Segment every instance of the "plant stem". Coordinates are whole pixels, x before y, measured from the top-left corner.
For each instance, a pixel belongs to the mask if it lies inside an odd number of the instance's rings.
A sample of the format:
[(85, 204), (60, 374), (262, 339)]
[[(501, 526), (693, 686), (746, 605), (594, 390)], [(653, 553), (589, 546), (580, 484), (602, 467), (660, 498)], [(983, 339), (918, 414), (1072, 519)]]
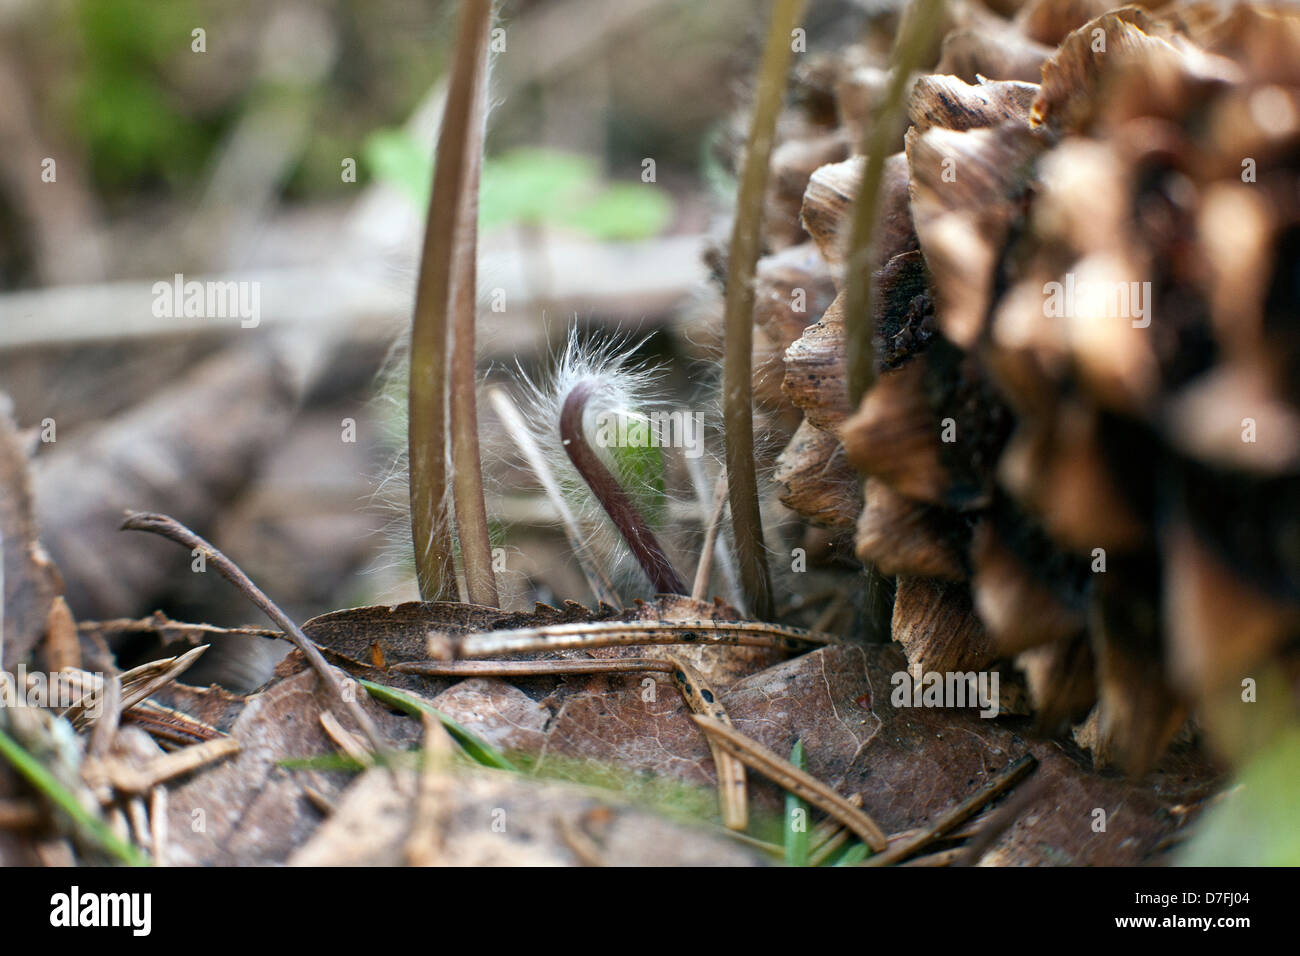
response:
[(411, 341), (408, 401), (408, 445), (413, 543), (420, 594), (425, 601), (457, 599), (450, 530), (446, 512), (447, 482), (448, 317), (453, 303), (453, 265), (460, 231), (457, 226), (467, 210), (463, 198), (467, 175), (467, 144), (474, 109), (477, 73), (482, 64), (491, 12), (490, 0), (465, 0), (461, 13), (451, 79), (436, 152), (433, 185), (417, 283)]
[[(477, 307), (477, 221), (486, 105), (487, 51), (485, 43), (480, 48), (466, 139), (466, 176), (462, 198), (463, 205), (455, 244), (453, 284), (454, 294), (453, 338), (450, 371), (450, 405), (452, 482), (455, 520), (464, 571), (467, 599), (472, 603), (492, 607), (500, 606), (492, 564), (490, 541), (482, 478), (475, 383), (475, 330)], [(490, 23), (491, 0), (483, 4)]]
[(762, 221), (770, 156), (792, 51), (792, 37), (804, 0), (775, 0), (761, 65), (757, 97), (737, 203), (736, 216), (732, 234), (725, 296), (726, 304), (724, 370), (725, 458), (732, 523), (743, 596), (751, 615), (766, 619), (774, 613), (771, 582), (764, 549), (754, 456), (752, 396), (753, 280), (760, 249)]
[(584, 414), (594, 386), (590, 381), (580, 381), (567, 395), (560, 415), (560, 438), (569, 458), (623, 538), (657, 593), (686, 594), (686, 588), (651, 529), (615, 477), (601, 461), (588, 442), (583, 427)]
[(874, 329), (872, 294), (873, 236), (879, 213), (878, 206), (887, 148), (897, 129), (909, 80), (924, 55), (943, 10), (943, 0), (914, 0), (908, 14), (903, 16), (893, 54), (894, 64), (890, 84), (874, 120), (864, 130), (860, 151), (867, 157), (853, 219), (847, 256), (844, 317), (846, 338), (846, 383), (852, 405), (855, 409), (875, 378)]

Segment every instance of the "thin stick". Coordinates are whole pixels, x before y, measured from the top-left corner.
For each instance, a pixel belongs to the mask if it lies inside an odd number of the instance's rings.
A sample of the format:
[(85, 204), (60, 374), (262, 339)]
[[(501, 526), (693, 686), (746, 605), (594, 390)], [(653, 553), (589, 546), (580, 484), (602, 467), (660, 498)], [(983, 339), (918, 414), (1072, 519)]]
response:
[(179, 711), (160, 705), (153, 701), (145, 700), (123, 714), (123, 720), (140, 726), (152, 736), (173, 746), (181, 746), (216, 739), (222, 735), (218, 730)]
[(436, 715), (425, 711), (420, 715), (424, 732), (424, 745), (421, 756), (421, 767), (411, 828), (405, 850), (407, 861), (411, 866), (433, 866), (442, 855), (445, 820), (445, 800), (448, 790), (446, 775), (455, 747), (448, 733)]
[(239, 742), (233, 737), (224, 737), (176, 751), (157, 758), (139, 770), (120, 761), (110, 761), (107, 765), (108, 778), (114, 788), (127, 794), (144, 794), (166, 781), (190, 772), (240, 750)]
[(269, 617), (304, 656), (323, 681), (342, 703), (377, 752), (385, 749), (385, 743), (376, 726), (357, 701), (355, 695), (348, 693), (337, 671), (326, 662), (318, 648), (303, 633), (300, 628), (227, 557), (208, 542), (172, 518), (161, 514), (139, 513), (129, 515), (121, 527), (125, 530), (138, 530), (158, 534), (191, 550), (198, 549), (219, 572)]
[[(469, 118), (466, 140), (466, 174), (455, 251), (453, 332), (450, 371), (450, 409), (452, 482), (455, 520), (469, 602), (485, 606), (499, 607), (499, 597), (492, 564), (489, 530), (484, 495), (479, 441), (475, 373), (475, 331), (477, 312), (477, 223), (486, 105), (487, 46), (477, 50), (480, 62), (474, 74), (473, 108)], [(488, 0), (486, 16), (490, 23), (492, 3)]]
[(872, 307), (873, 236), (879, 213), (878, 206), (887, 148), (896, 132), (903, 107), (903, 100), (911, 75), (918, 67), (942, 12), (943, 0), (914, 0), (911, 17), (903, 16), (903, 29), (895, 43), (893, 73), (883, 101), (877, 110), (873, 121), (865, 128), (860, 150), (867, 158), (853, 217), (845, 267), (846, 281), (844, 310), (846, 341), (847, 384), (850, 401), (855, 408), (875, 380), (874, 325)]
[(148, 816), (143, 798), (137, 795), (131, 797), (125, 801), (127, 817), (131, 828), (131, 834), (136, 844), (152, 855), (152, 835), (148, 820)]
[(593, 839), (584, 832), (577, 823), (562, 815), (556, 815), (553, 820), (558, 833), (582, 866), (591, 867), (603, 867), (607, 865), (600, 848)]
[(794, 628), (755, 622), (721, 622), (698, 620), (687, 622), (602, 622), (565, 624), (509, 631), (499, 631), (453, 637), (431, 633), (431, 656), (436, 659), (479, 658), (506, 654), (595, 647), (680, 644), (765, 647), (799, 653), (835, 642), (830, 636)]
[(1013, 787), (1037, 766), (1037, 759), (1028, 754), (1012, 764), (984, 787), (944, 813), (935, 821), (909, 840), (891, 845), (886, 851), (863, 861), (863, 866), (883, 866), (893, 864), (905, 859), (973, 816), (994, 800)]
[(162, 672), (154, 676), (147, 677), (143, 674), (137, 674), (135, 668), (122, 675), (123, 686), (122, 709), (124, 711), (140, 703), (158, 690), (174, 681), (194, 664), (206, 652), (210, 645), (200, 645), (168, 661), (154, 662), (164, 665)]
[(883, 831), (865, 812), (824, 784), (750, 738), (712, 718), (693, 714), (692, 719), (712, 738), (745, 764), (831, 816), (852, 831), (875, 852), (882, 852), (888, 845), (888, 841)]
[(649, 671), (670, 672), (673, 666), (668, 660), (648, 658), (624, 658), (601, 660), (507, 661), (478, 661), (474, 660), (405, 662), (389, 668), (394, 672), (418, 674), (424, 676), (465, 678), (478, 677), (524, 677), (624, 673)]
[(150, 794), (150, 837), (155, 865), (162, 866), (166, 865), (168, 830), (168, 790), (162, 785), (153, 788)]
[(708, 519), (704, 542), (692, 587), (691, 595), (694, 600), (703, 601), (707, 599), (708, 586), (711, 575), (718, 533), (727, 501), (728, 487), (725, 472), (716, 480), (712, 507)]
[[(808, 866), (813, 867), (820, 866), (832, 854), (848, 840), (850, 834), (847, 828), (831, 820), (822, 822), (810, 837), (809, 846)], [(847, 798), (850, 803), (860, 808), (862, 804), (861, 795), (854, 793)]]
[[(192, 666), (206, 651), (210, 645), (200, 645), (181, 655), (149, 662), (122, 673), (114, 679), (120, 684), (119, 714), (141, 703), (161, 688), (169, 684)], [(77, 686), (86, 681), (90, 681), (91, 689), (60, 714), (80, 730), (92, 722), (88, 712), (97, 705), (105, 693), (106, 684), (102, 679), (83, 671), (60, 671), (60, 677)]]
[(920, 856), (899, 865), (906, 867), (947, 867), (960, 865), (965, 853), (964, 848), (951, 848)]
[(771, 843), (758, 839), (747, 834), (727, 829), (721, 831), (738, 842), (778, 859), (783, 859), (785, 851), (783, 846)]
[(374, 762), (373, 756), (359, 740), (349, 731), (342, 726), (330, 711), (322, 711), (318, 719), (323, 729), (340, 752), (346, 757), (363, 767), (371, 766)]
[(51, 671), (57, 672), (70, 668), (81, 669), (81, 651), (77, 625), (63, 596), (55, 596), (46, 621), (46, 655)]
[(454, 299), (453, 270), (461, 222), (466, 211), (467, 147), (491, 11), (490, 0), (465, 0), (461, 13), (451, 78), (437, 146), (432, 190), (417, 285), (411, 337), (408, 400), (408, 449), (413, 543), (420, 594), (425, 601), (457, 599), (451, 539), (446, 511), (447, 484), (448, 320)]
[(116, 676), (110, 676), (105, 681), (101, 693), (103, 700), (101, 713), (92, 730), (87, 752), (94, 757), (101, 758), (107, 755), (118, 730), (124, 705), (121, 680)]
[(1037, 777), (1022, 787), (1000, 807), (993, 811), (974, 834), (957, 866), (975, 866), (987, 851), (1042, 793), (1048, 785), (1048, 776)]
[(846, 827), (837, 826), (814, 848), (810, 849), (807, 865), (813, 867), (821, 866), (827, 859), (849, 839), (850, 834)]
[[(748, 811), (745, 768), (742, 762), (706, 734), (706, 739), (714, 758), (721, 816), (726, 829), (740, 831), (747, 829)], [(698, 672), (675, 655), (667, 654), (667, 658), (673, 665), (672, 678), (692, 714), (711, 718), (726, 726), (731, 727), (731, 720), (717, 695)]]
[(0, 831), (7, 830), (32, 829), (42, 823), (44, 816), (42, 809), (37, 805), (29, 802), (12, 799), (0, 798)]
[(771, 618), (773, 610), (771, 581), (765, 553), (754, 458), (752, 393), (753, 281), (761, 243), (761, 229), (770, 156), (792, 51), (791, 37), (803, 6), (803, 0), (775, 0), (760, 70), (757, 97), (738, 197), (731, 241), (725, 297), (724, 406), (725, 426), (725, 458), (734, 537), (743, 597), (751, 614), (761, 619)]
[(509, 394), (497, 385), (489, 390), (488, 397), (520, 452), (534, 473), (548, 498), (557, 511), (572, 553), (579, 564), (597, 602), (617, 607), (619, 602), (612, 585), (601, 569), (594, 565), (586, 551), (577, 520), (569, 506), (558, 483)]

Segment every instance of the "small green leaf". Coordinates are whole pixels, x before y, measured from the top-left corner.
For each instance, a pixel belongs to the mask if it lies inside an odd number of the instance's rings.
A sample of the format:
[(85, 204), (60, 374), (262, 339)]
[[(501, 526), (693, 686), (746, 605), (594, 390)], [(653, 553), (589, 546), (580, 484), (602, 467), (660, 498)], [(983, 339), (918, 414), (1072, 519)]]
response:
[(471, 759), (480, 764), (491, 768), (517, 772), (518, 768), (502, 754), (484, 740), (432, 706), (398, 689), (364, 680), (360, 680), (361, 685), (377, 700), (413, 716), (427, 713), (436, 717), (443, 725)]
[[(785, 862), (791, 866), (803, 867), (807, 865), (809, 849), (808, 818), (808, 807), (804, 800), (791, 793), (787, 793), (785, 800)], [(807, 769), (804, 750), (801, 739), (795, 742), (790, 755), (790, 762), (801, 770)]]

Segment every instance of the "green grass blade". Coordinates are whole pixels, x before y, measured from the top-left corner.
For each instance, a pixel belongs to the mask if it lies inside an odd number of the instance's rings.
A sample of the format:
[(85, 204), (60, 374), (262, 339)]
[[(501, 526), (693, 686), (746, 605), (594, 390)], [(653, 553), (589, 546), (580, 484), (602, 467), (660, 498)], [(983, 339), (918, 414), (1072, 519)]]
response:
[(843, 866), (853, 866), (865, 860), (870, 854), (867, 845), (860, 843), (856, 843), (848, 848), (833, 865), (838, 867)]
[(436, 708), (398, 689), (364, 680), (360, 680), (361, 685), (377, 700), (413, 716), (427, 713), (437, 718), (472, 760), (482, 765), (496, 769), (518, 772), (519, 768), (490, 744)]
[(55, 778), (44, 766), (9, 735), (0, 729), (0, 754), (33, 786), (67, 814), (81, 831), (114, 857), (131, 866), (148, 866), (152, 863), (141, 851), (120, 839), (106, 824), (87, 810), (66, 787)]
[[(809, 847), (808, 816), (808, 806), (804, 800), (791, 793), (787, 793), (785, 800), (784, 831), (785, 863), (791, 866), (803, 867), (808, 865)], [(807, 769), (802, 739), (795, 742), (790, 755), (790, 762), (801, 770)]]

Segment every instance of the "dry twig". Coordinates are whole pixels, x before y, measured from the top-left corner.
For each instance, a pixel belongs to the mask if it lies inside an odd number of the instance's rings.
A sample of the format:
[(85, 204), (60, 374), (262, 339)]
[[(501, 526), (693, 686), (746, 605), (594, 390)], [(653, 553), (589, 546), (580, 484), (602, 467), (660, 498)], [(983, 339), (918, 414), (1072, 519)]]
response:
[(303, 655), (347, 710), (364, 733), (376, 752), (383, 750), (386, 744), (376, 726), (357, 701), (355, 695), (348, 693), (337, 671), (326, 662), (318, 648), (306, 637), (298, 626), (276, 605), (227, 557), (208, 542), (172, 518), (161, 514), (138, 513), (129, 515), (121, 527), (125, 530), (139, 530), (158, 534), (185, 547), (203, 552), (210, 563), (268, 616)]

